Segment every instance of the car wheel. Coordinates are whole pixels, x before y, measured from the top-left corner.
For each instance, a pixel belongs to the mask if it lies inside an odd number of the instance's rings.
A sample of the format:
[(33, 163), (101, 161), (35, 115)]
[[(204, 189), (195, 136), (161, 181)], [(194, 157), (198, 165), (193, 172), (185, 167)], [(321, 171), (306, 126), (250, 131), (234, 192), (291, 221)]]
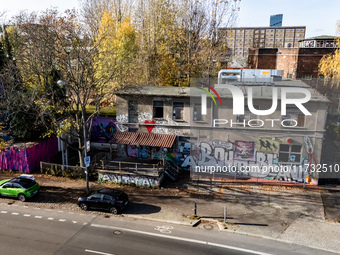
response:
[(116, 207), (111, 207), (109, 211), (111, 211), (109, 212), (115, 215), (118, 214), (118, 211)]
[(87, 211), (88, 207), (85, 203), (81, 203), (80, 206), (81, 209), (85, 211)]
[(24, 194), (20, 194), (19, 193), (18, 198), (21, 202), (25, 202), (26, 200), (26, 196)]

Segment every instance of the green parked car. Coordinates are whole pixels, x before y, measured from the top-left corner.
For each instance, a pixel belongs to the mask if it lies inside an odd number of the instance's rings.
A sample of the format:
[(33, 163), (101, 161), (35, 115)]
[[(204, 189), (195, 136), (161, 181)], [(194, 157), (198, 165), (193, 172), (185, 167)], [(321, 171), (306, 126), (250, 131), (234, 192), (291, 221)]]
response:
[(40, 187), (38, 183), (31, 179), (20, 177), (16, 177), (18, 178), (8, 179), (0, 181), (0, 196), (13, 197), (17, 197), (20, 201), (24, 202), (28, 198), (32, 197), (33, 196), (39, 191)]

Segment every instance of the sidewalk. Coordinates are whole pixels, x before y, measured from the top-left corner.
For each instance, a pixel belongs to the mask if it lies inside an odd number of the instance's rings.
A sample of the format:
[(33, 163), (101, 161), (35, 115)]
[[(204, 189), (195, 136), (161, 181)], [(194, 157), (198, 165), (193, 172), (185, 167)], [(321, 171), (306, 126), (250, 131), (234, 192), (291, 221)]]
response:
[[(123, 213), (123, 217), (141, 218), (179, 224), (191, 225), (195, 222), (194, 215), (195, 200), (197, 204), (197, 216), (207, 219), (197, 227), (205, 227), (209, 225), (222, 232), (226, 231), (263, 237), (281, 241), (309, 246), (339, 253), (340, 239), (340, 224), (335, 222), (340, 220), (340, 187), (333, 187), (329, 189), (321, 187), (310, 189), (304, 189), (288, 186), (281, 186), (259, 185), (247, 183), (223, 183), (217, 186), (203, 185), (197, 187), (195, 183), (190, 182), (180, 188), (148, 189), (125, 186), (119, 188), (126, 191), (130, 198), (131, 204)], [(85, 192), (85, 182), (81, 180), (69, 180), (61, 178), (51, 177), (47, 178), (40, 175), (35, 175), (37, 181), (42, 187), (40, 194), (27, 203), (28, 205), (58, 209), (64, 209), (80, 211), (79, 207), (76, 205), (77, 197)], [(101, 184), (91, 181), (90, 188), (95, 189), (105, 186), (115, 186), (110, 184)], [(0, 179), (12, 178), (16, 175), (0, 173)], [(227, 209), (227, 222), (223, 224), (224, 205)], [(90, 213), (107, 215), (106, 213), (96, 212)], [(22, 203), (16, 200), (10, 201), (16, 203)], [(219, 221), (218, 224), (211, 221)]]

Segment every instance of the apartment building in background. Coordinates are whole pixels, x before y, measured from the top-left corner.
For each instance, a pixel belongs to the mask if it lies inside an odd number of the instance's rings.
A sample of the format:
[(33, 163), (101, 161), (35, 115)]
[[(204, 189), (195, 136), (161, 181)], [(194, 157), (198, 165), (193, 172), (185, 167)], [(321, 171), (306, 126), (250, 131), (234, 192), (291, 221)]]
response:
[(306, 26), (285, 26), (283, 27), (245, 27), (225, 28), (221, 28), (219, 32), (220, 36), (224, 37), (226, 41), (226, 44), (230, 51), (229, 54), (235, 56), (247, 57), (249, 48), (299, 48), (299, 41), (305, 39), (306, 30)]

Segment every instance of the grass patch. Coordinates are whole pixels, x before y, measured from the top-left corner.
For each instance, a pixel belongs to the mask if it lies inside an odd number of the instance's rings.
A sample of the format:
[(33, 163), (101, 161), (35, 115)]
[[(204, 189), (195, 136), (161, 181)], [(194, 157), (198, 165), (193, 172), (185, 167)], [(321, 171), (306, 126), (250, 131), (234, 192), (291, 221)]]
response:
[[(105, 106), (100, 109), (99, 115), (104, 115), (115, 116), (116, 114), (116, 107), (111, 107)], [(95, 109), (95, 106), (89, 105), (87, 105), (86, 108), (86, 114), (90, 114), (94, 113)]]

